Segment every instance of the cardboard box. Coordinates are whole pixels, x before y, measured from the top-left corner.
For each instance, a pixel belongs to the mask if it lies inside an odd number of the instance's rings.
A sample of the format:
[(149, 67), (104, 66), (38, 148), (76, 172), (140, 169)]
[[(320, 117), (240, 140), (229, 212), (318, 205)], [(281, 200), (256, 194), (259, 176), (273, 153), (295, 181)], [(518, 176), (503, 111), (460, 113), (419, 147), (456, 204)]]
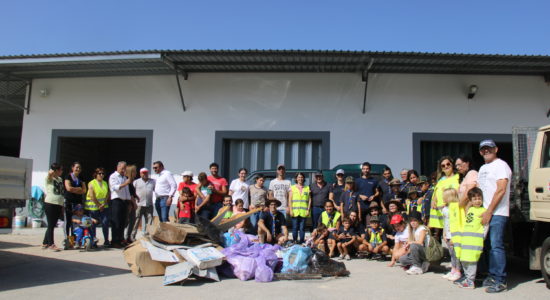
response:
[(205, 248), (194, 248), (186, 250), (182, 249), (176, 249), (188, 262), (192, 263), (200, 269), (202, 270), (212, 268), (221, 265), (225, 256), (219, 251), (213, 247), (209, 247)]
[(187, 235), (186, 230), (181, 227), (168, 223), (159, 223), (157, 227), (157, 225), (150, 226), (151, 229), (150, 234), (151, 238), (159, 242), (167, 244), (177, 244), (175, 245), (183, 244)]
[(174, 263), (169, 263), (154, 261), (151, 257), (147, 249), (143, 247), (139, 240), (133, 243), (125, 249), (123, 253), (125, 260), (128, 264), (133, 274), (139, 277), (150, 276), (157, 276), (164, 275), (166, 267)]

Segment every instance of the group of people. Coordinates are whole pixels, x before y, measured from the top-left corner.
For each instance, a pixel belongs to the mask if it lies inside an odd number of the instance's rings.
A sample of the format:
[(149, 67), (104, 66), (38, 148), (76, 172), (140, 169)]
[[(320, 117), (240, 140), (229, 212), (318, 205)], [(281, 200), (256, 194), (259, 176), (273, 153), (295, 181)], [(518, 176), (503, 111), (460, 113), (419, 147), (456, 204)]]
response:
[[(464, 288), (473, 288), (477, 263), (480, 258), (488, 265), (488, 276), (483, 282), (487, 292), (499, 292), (506, 289), (505, 257), (503, 240), (504, 230), (508, 217), (511, 170), (506, 163), (497, 157), (498, 148), (492, 140), (485, 140), (480, 143), (479, 151), (485, 162), (478, 172), (474, 170), (471, 159), (463, 155), (455, 159), (444, 155), (439, 161), (436, 175), (429, 179), (414, 170), (401, 170), (401, 180), (393, 178), (391, 170), (386, 167), (380, 179), (371, 176), (371, 165), (367, 162), (362, 164), (360, 178), (346, 177), (344, 170), (337, 170), (334, 184), (328, 184), (321, 173), (315, 173), (315, 182), (305, 185), (305, 174), (297, 172), (291, 182), (286, 176), (285, 165), (277, 165), (277, 177), (264, 186), (266, 179), (262, 174), (257, 174), (250, 185), (246, 180), (248, 172), (244, 167), (238, 171), (238, 177), (230, 182), (219, 175), (219, 167), (215, 162), (209, 166), (210, 176), (201, 171), (195, 184), (192, 171), (182, 172), (183, 181), (178, 184), (160, 161), (153, 162), (154, 180), (146, 168), (139, 169), (139, 179), (136, 167), (119, 161), (116, 171), (106, 181), (104, 168), (95, 169), (93, 180), (86, 185), (80, 178), (81, 167), (79, 163), (72, 164), (71, 173), (62, 179), (62, 167), (53, 163), (46, 179), (46, 211), (48, 226), (44, 240), (44, 247), (58, 250), (53, 241), (53, 228), (64, 211), (70, 215), (75, 206), (83, 204), (85, 213), (102, 225), (105, 246), (121, 247), (135, 239), (142, 218), (150, 225), (155, 208), (161, 222), (168, 222), (171, 204), (176, 200), (175, 219), (181, 223), (194, 223), (197, 217), (211, 219), (217, 216), (220, 210), (227, 219), (254, 209), (250, 216), (230, 230), (240, 230), (257, 235), (260, 242), (285, 244), (290, 243), (304, 244), (325, 251), (329, 256), (347, 260), (356, 255), (382, 260), (391, 256), (390, 267), (398, 263), (408, 268), (407, 273), (412, 275), (426, 272), (430, 264), (425, 253), (430, 239), (446, 242), (451, 256), (451, 271), (443, 277)], [(311, 233), (306, 241), (306, 225), (309, 218), (311, 222)], [(68, 233), (73, 226), (68, 220), (66, 224)], [(291, 224), (292, 232), (291, 236), (286, 224)], [(113, 230), (109, 241), (109, 224)]]

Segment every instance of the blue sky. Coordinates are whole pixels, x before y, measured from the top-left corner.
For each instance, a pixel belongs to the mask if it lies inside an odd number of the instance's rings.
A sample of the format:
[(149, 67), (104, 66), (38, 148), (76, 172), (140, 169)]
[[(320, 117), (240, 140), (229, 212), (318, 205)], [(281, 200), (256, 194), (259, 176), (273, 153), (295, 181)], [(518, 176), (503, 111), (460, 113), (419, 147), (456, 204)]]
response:
[(550, 1), (482, 1), (444, 1), (401, 0), (357, 1), (307, 1), (303, 0), (253, 1), (185, 1), (97, 0), (93, 1), (65, 0), (38, 1), (38, 0), (3, 1), (0, 22), (0, 55), (63, 53), (98, 51), (168, 49), (285, 49), (406, 51), (465, 53), (550, 55)]

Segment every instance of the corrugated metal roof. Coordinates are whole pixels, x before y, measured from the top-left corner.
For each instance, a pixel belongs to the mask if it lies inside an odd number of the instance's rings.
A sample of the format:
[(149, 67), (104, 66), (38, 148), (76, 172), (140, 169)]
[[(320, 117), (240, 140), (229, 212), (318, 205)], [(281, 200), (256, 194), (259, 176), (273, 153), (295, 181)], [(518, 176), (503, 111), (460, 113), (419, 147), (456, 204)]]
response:
[(174, 74), (174, 67), (186, 72), (360, 72), (367, 69), (370, 64), (369, 73), (421, 73), (444, 74), (489, 74), (512, 75), (541, 75), (550, 74), (550, 56), (532, 55), (506, 55), (400, 52), (344, 51), (334, 50), (148, 50), (142, 51), (93, 52), (36, 55), (0, 56), (0, 76), (8, 74), (25, 78), (69, 77), (92, 76)]

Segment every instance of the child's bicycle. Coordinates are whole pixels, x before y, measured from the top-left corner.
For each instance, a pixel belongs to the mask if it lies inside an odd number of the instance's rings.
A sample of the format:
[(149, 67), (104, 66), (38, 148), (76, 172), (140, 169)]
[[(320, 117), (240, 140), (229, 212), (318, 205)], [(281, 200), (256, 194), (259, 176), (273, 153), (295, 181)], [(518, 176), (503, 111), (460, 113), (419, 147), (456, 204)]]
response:
[(92, 236), (91, 233), (92, 222), (92, 218), (88, 217), (84, 217), (83, 216), (81, 225), (79, 226), (82, 231), (82, 236), (76, 245), (77, 247), (81, 248), (85, 251), (89, 251), (91, 250), (93, 246), (95, 246), (96, 242)]

